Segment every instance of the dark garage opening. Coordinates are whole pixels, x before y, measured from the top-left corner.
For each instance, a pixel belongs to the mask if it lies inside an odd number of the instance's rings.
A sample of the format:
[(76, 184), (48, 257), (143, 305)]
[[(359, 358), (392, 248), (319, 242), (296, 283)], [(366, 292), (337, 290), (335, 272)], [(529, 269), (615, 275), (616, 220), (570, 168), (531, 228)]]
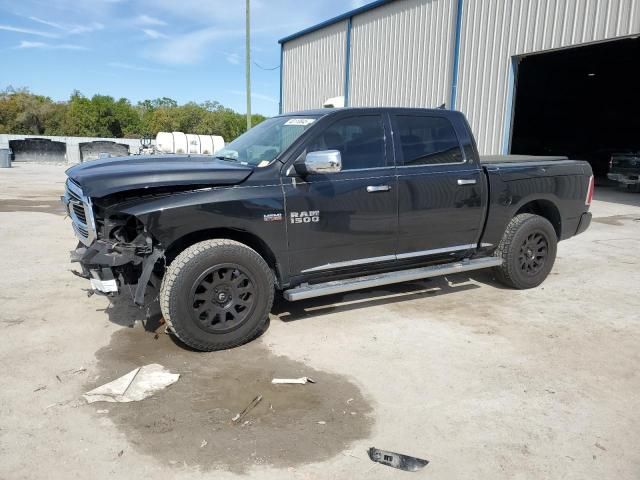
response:
[(66, 162), (66, 144), (63, 142), (53, 141), (48, 139), (38, 138), (29, 138), (22, 140), (13, 140), (9, 141), (9, 146), (13, 153), (13, 161), (18, 162), (49, 162), (62, 163)]
[(513, 123), (511, 150), (513, 154), (565, 155), (570, 158), (588, 160), (597, 177), (606, 177), (611, 153), (640, 151), (640, 38), (613, 41), (523, 57), (518, 66)]

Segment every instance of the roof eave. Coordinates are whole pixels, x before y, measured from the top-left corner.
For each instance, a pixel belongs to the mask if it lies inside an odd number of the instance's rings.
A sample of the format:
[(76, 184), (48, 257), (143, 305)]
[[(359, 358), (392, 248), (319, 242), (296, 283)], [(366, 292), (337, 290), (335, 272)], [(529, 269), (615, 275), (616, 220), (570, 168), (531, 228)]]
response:
[(290, 41), (326, 27), (357, 15), (374, 9), (391, 2), (395, 0), (377, 0), (373, 2), (349, 11), (320, 23), (312, 26), (280, 39), (278, 43), (283, 44)]

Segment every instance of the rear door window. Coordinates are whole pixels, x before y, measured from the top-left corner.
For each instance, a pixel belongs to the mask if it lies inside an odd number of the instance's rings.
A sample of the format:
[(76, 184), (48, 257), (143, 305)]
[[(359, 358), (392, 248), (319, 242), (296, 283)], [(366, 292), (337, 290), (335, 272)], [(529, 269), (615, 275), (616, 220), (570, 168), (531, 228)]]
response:
[(396, 115), (395, 120), (394, 138), (399, 142), (402, 158), (402, 165), (406, 166), (429, 165), (456, 163), (464, 163), (464, 157), (457, 136), (451, 123), (446, 118), (430, 116)]

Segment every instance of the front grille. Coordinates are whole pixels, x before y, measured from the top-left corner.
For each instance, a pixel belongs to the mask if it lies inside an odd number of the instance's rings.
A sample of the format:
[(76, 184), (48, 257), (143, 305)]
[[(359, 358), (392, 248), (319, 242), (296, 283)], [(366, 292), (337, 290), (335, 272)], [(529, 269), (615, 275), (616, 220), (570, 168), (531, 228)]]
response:
[(82, 223), (86, 224), (87, 222), (86, 217), (85, 210), (83, 205), (73, 204), (73, 209), (75, 214)]
[(89, 198), (85, 197), (80, 186), (75, 182), (70, 179), (67, 179), (64, 200), (67, 210), (72, 221), (73, 229), (76, 235), (81, 242), (86, 245), (90, 245), (96, 239), (96, 233), (91, 202)]

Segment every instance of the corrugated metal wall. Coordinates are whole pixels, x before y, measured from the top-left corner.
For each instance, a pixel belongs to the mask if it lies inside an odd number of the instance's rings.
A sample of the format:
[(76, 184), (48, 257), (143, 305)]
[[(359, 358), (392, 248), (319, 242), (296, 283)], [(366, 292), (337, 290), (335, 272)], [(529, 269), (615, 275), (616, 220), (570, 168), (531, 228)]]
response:
[(450, 89), (453, 58), (453, 38), (451, 33), (454, 27), (456, 0), (404, 0), (390, 3), (354, 17), (352, 21), (350, 67), (349, 102), (350, 106), (390, 106), (435, 107), (448, 101)]
[(346, 40), (347, 21), (342, 21), (286, 43), (283, 48), (282, 93), (282, 112), (287, 112), (312, 108), (320, 108), (327, 98), (344, 95)]
[(640, 33), (640, 1), (633, 0), (464, 0), (463, 9), (458, 89), (456, 108), (463, 111), (468, 118), (475, 133), (481, 153), (502, 153), (505, 127), (508, 123), (509, 77), (512, 56), (570, 46)]

